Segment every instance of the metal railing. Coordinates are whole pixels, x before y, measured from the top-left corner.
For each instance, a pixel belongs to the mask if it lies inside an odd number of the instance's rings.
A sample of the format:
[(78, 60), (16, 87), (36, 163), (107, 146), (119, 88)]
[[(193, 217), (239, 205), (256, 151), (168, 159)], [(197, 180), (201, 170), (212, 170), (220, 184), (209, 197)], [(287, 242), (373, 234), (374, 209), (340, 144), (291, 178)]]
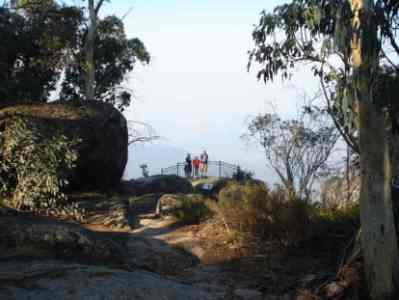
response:
[[(228, 178), (232, 176), (237, 170), (238, 166), (222, 161), (208, 161), (208, 169), (207, 176), (210, 176), (222, 178)], [(184, 168), (185, 164), (184, 162), (179, 162), (167, 168), (161, 168), (161, 175), (170, 175), (185, 176)]]

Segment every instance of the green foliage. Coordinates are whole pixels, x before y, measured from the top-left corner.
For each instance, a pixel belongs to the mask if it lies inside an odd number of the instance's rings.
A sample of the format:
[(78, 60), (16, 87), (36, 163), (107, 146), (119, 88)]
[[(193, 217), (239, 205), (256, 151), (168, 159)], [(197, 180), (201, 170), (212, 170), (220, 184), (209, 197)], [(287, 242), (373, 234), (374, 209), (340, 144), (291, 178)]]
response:
[[(121, 86), (126, 74), (132, 71), (138, 62), (145, 64), (150, 63), (150, 56), (141, 40), (136, 38), (128, 39), (125, 33), (123, 21), (115, 16), (109, 16), (98, 21), (94, 52), (95, 70), (95, 100), (111, 103), (121, 110), (130, 105), (131, 97), (131, 91), (126, 89)], [(87, 32), (86, 29), (79, 32), (79, 45), (74, 51), (73, 60), (75, 61), (66, 67), (65, 79), (62, 84), (62, 89), (61, 98), (64, 100), (70, 100), (83, 99), (85, 90), (84, 84), (85, 64), (86, 59), (84, 46)]]
[(354, 205), (345, 209), (333, 209), (317, 206), (309, 207), (311, 218), (311, 233), (309, 236), (309, 244), (316, 245), (318, 249), (324, 249), (330, 251), (335, 251), (338, 253), (342, 253), (342, 255), (346, 255), (348, 253), (343, 253), (350, 243), (350, 242), (357, 234), (360, 227), (360, 214), (358, 205)]
[(359, 215), (360, 213), (358, 204), (356, 204), (351, 206), (344, 209), (331, 209), (323, 207), (314, 207), (314, 213), (315, 217), (322, 221), (334, 223), (352, 223), (355, 225), (359, 225), (360, 220), (359, 219)]
[(185, 196), (178, 199), (177, 205), (172, 211), (173, 216), (177, 219), (179, 223), (186, 224), (186, 225), (197, 224), (211, 217), (213, 213), (203, 198), (193, 195), (189, 196), (191, 197)]
[(0, 191), (3, 196), (12, 196), (12, 202), (15, 207), (20, 208), (26, 208), (34, 210), (44, 208), (53, 208), (61, 205), (65, 203), (66, 198), (61, 189), (67, 184), (68, 173), (72, 169), (77, 158), (76, 153), (73, 149), (79, 141), (77, 140), (70, 141), (64, 135), (58, 134), (47, 136), (32, 128), (32, 124), (21, 118), (13, 120), (12, 124), (2, 134), (2, 142), (3, 150), (0, 168)]
[[(43, 1), (19, 1), (17, 12), (0, 6), (0, 79), (2, 83), (0, 89), (0, 98), (8, 104), (39, 101), (46, 102), (51, 92), (54, 91), (63, 71), (65, 71), (65, 77), (62, 83), (61, 100), (83, 100), (84, 89), (85, 59), (84, 47), (87, 33), (87, 29), (81, 8), (73, 6), (60, 5), (51, 0)], [(95, 100), (111, 103), (122, 110), (131, 103), (131, 90), (121, 87), (126, 74), (132, 71), (137, 62), (148, 64), (150, 60), (150, 56), (141, 40), (134, 38), (130, 39), (126, 36), (122, 20), (114, 16), (109, 16), (98, 22), (94, 56), (95, 62), (95, 79), (96, 83)]]
[(232, 178), (237, 181), (239, 182), (250, 181), (248, 180), (253, 180), (253, 176), (254, 174), (253, 172), (241, 169), (241, 168), (242, 167), (238, 166), (236, 171), (233, 173)]
[[(351, 16), (351, 9), (347, 0), (291, 0), (289, 3), (277, 6), (272, 13), (262, 12), (259, 23), (254, 30), (252, 36), (256, 46), (250, 53), (250, 64), (255, 61), (261, 67), (258, 73), (258, 78), (268, 81), (273, 80), (275, 76), (279, 74), (284, 78), (289, 78), (297, 63), (306, 62), (313, 63), (315, 75), (323, 75), (323, 80), (327, 79), (326, 75), (331, 76), (340, 70), (331, 67), (326, 59), (331, 55), (340, 54), (347, 54), (348, 40), (349, 35), (346, 31), (350, 28)], [(275, 38), (277, 34), (282, 34), (280, 39)], [(350, 59), (346, 57), (342, 59)]]
[(76, 33), (82, 19), (81, 11), (74, 7), (63, 7), (52, 3), (44, 7), (27, 9), (21, 14), (0, 6), (0, 79), (1, 83), (0, 92), (0, 100), (9, 104), (18, 102), (46, 101), (51, 91), (55, 89), (57, 81), (62, 71), (67, 51), (76, 44)]
[[(357, 110), (353, 100), (354, 96), (353, 86), (354, 80), (350, 51), (352, 32), (352, 20), (353, 16), (349, 0), (292, 0), (285, 4), (276, 6), (272, 12), (263, 11), (258, 24), (252, 34), (255, 46), (251, 52), (248, 67), (254, 64), (258, 67), (257, 77), (265, 82), (272, 81), (278, 74), (284, 79), (290, 78), (298, 64), (306, 64), (312, 68), (315, 76), (320, 82), (327, 104), (324, 109), (333, 117), (336, 126), (347, 143), (355, 152), (359, 153), (358, 139)], [(384, 49), (380, 55), (380, 65), (392, 65), (397, 77), (399, 68), (396, 63), (399, 52), (396, 36), (399, 23), (399, 6), (398, 1), (384, 0), (376, 0), (375, 5), (375, 13), (373, 21), (377, 24), (380, 35), (375, 48), (379, 50)], [(387, 105), (384, 101), (384, 97), (374, 96), (377, 107), (384, 109), (389, 108), (392, 102)], [(382, 68), (373, 75), (377, 85), (385, 86), (383, 82), (385, 75), (381, 76)]]

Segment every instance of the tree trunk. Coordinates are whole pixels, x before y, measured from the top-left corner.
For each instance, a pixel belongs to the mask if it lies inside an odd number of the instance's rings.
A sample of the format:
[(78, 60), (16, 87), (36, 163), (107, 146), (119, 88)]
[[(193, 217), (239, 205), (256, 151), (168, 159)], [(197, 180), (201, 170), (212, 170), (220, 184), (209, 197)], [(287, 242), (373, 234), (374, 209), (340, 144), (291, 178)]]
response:
[(97, 18), (94, 4), (94, 0), (88, 0), (89, 18), (90, 22), (89, 23), (88, 30), (85, 47), (86, 58), (85, 67), (85, 96), (86, 100), (93, 100), (95, 92), (95, 75), (94, 48), (96, 31), (97, 23)]
[(346, 206), (347, 204), (348, 206), (351, 201), (351, 194), (352, 196), (351, 188), (351, 149), (348, 144), (347, 147), (346, 166), (346, 194), (347, 192), (346, 199)]
[(391, 195), (391, 167), (390, 154), (387, 136), (387, 132), (384, 127), (386, 125), (383, 113), (376, 111), (374, 106), (360, 101), (360, 146), (362, 153), (360, 161), (361, 163), (361, 191), (360, 195), (361, 213), (362, 235), (362, 247), (364, 256), (367, 281), (369, 286), (372, 299), (397, 299), (396, 294), (398, 285), (399, 263), (398, 257), (397, 236), (395, 225)]
[(377, 300), (390, 300), (397, 299), (398, 294), (399, 256), (391, 193), (391, 156), (389, 143), (390, 133), (386, 113), (376, 107), (373, 101), (373, 80), (378, 64), (378, 49), (377, 28), (374, 21), (374, 2), (370, 0), (351, 0), (354, 15), (353, 20), (351, 53), (354, 70), (355, 88), (355, 96), (359, 106), (359, 131), (361, 178), (360, 205), (360, 213), (362, 229), (362, 235), (361, 239), (365, 265), (366, 278), (371, 298)]

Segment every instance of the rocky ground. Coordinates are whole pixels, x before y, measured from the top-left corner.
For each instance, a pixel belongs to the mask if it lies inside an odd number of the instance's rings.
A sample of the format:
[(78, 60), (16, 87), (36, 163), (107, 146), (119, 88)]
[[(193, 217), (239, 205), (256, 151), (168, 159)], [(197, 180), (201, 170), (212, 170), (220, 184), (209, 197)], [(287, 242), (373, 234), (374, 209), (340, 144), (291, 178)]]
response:
[[(0, 299), (144, 299), (148, 300), (231, 299), (255, 300), (259, 299), (295, 299), (297, 288), (309, 285), (322, 284), (329, 273), (330, 262), (314, 257), (312, 253), (298, 253), (290, 256), (290, 262), (284, 256), (278, 257), (256, 256), (246, 257), (242, 249), (230, 243), (218, 229), (218, 225), (211, 222), (198, 225), (186, 226), (177, 225), (172, 217), (165, 215), (161, 216), (159, 204), (160, 195), (152, 194), (136, 197), (122, 197), (91, 194), (74, 198), (82, 212), (83, 224), (71, 224), (71, 230), (67, 236), (69, 240), (76, 239), (77, 249), (67, 249), (66, 244), (54, 242), (61, 233), (55, 230), (47, 237), (51, 242), (51, 249), (25, 245), (14, 250), (1, 249), (0, 268)], [(108, 256), (101, 256), (92, 245), (103, 245), (98, 242), (92, 243), (90, 239), (96, 236), (112, 240), (116, 244), (104, 249)], [(173, 195), (162, 197), (163, 211), (167, 211), (168, 206), (173, 205)], [(99, 256), (98, 260), (86, 259), (87, 251)], [(80, 259), (71, 259), (70, 251), (76, 254)], [(44, 231), (52, 226), (42, 226)]]

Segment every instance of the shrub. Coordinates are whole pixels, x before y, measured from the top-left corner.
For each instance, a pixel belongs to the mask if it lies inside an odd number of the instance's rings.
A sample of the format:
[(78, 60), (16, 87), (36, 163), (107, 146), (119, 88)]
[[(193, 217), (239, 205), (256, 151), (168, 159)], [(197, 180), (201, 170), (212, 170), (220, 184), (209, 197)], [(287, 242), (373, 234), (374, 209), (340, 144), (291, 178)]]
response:
[(232, 178), (237, 181), (240, 182), (249, 181), (253, 180), (254, 173), (253, 172), (241, 169), (241, 168), (239, 165), (236, 170), (232, 175)]
[(177, 204), (175, 208), (173, 209), (172, 213), (174, 217), (178, 220), (178, 222), (186, 225), (197, 224), (211, 217), (213, 213), (203, 198), (193, 195), (189, 195), (191, 196), (186, 196), (179, 199)]
[(357, 232), (360, 226), (360, 213), (358, 204), (342, 209), (334, 209), (322, 207), (313, 207), (312, 220), (313, 224), (312, 237), (313, 240), (336, 240), (338, 239), (345, 244), (345, 240), (351, 239)]
[(44, 208), (54, 208), (65, 203), (66, 197), (62, 192), (62, 188), (67, 184), (68, 173), (73, 167), (77, 157), (74, 148), (78, 141), (70, 141), (62, 134), (47, 137), (33, 130), (26, 120), (19, 119), (12, 124), (2, 135), (9, 134), (6, 144), (2, 138), (3, 151), (0, 164), (0, 192), (2, 196), (12, 196), (12, 204), (17, 208), (26, 208), (34, 210)]
[(308, 204), (301, 200), (287, 201), (284, 190), (278, 189), (270, 191), (266, 186), (249, 182), (242, 184), (233, 181), (219, 192), (216, 212), (218, 216), (230, 234), (231, 238), (246, 246), (250, 252), (263, 252), (268, 246), (273, 245), (286, 248), (300, 245), (312, 251), (328, 251), (333, 258), (343, 254), (341, 249), (345, 249), (356, 234), (359, 228), (359, 209), (357, 205), (346, 209), (328, 209), (315, 204)]
[(306, 204), (300, 201), (281, 201), (282, 197), (270, 192), (266, 186), (248, 182), (244, 184), (232, 183), (222, 190), (219, 194), (219, 213), (229, 231), (237, 238), (247, 243), (271, 242), (275, 242), (281, 245), (293, 245), (306, 239), (310, 220), (308, 208)]

